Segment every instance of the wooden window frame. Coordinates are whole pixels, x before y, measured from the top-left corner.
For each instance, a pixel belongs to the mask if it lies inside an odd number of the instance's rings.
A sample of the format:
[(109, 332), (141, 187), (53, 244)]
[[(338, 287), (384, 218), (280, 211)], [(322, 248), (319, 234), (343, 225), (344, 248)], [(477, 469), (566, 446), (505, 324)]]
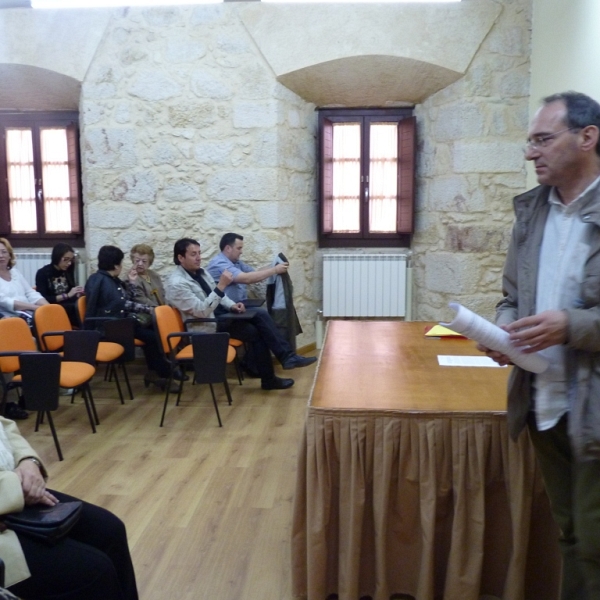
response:
[[(76, 247), (84, 247), (83, 210), (79, 140), (79, 113), (75, 111), (29, 112), (10, 112), (0, 111), (0, 171), (3, 175), (0, 179), (0, 235), (9, 239), (14, 247), (48, 247), (64, 241)], [(33, 134), (33, 150), (34, 168), (36, 175), (36, 191), (40, 186), (42, 177), (40, 139), (40, 127), (66, 126), (69, 160), (70, 166), (69, 183), (72, 200), (71, 205), (71, 218), (78, 231), (71, 233), (66, 232), (48, 233), (44, 232), (45, 220), (43, 201), (36, 204), (38, 231), (33, 233), (13, 233), (10, 229), (10, 213), (7, 168), (6, 137), (5, 130), (11, 127), (31, 127)]]
[[(413, 108), (375, 109), (318, 109), (318, 126), (319, 136), (318, 145), (319, 167), (319, 213), (318, 231), (319, 247), (410, 247), (414, 224), (416, 146), (416, 120), (413, 114)], [(397, 202), (397, 220), (395, 233), (371, 233), (367, 231), (369, 205), (365, 200), (365, 184), (361, 184), (361, 231), (355, 234), (343, 233), (332, 233), (332, 210), (333, 202), (331, 198), (333, 165), (328, 158), (332, 156), (333, 148), (333, 124), (343, 122), (360, 122), (363, 126), (361, 130), (361, 176), (366, 182), (369, 169), (369, 122), (387, 122), (399, 123), (398, 157), (399, 161), (398, 174), (399, 180)]]

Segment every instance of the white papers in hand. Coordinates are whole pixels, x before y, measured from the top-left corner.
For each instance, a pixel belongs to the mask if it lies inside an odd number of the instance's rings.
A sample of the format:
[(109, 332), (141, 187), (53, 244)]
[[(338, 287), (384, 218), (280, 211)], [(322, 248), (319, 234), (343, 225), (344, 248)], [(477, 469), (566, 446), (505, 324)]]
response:
[(548, 368), (548, 361), (536, 353), (526, 354), (511, 344), (508, 333), (458, 303), (450, 302), (449, 307), (458, 312), (452, 322), (440, 324), (464, 335), (469, 338), (474, 340), (492, 350), (498, 351), (510, 357), (511, 362), (528, 371), (535, 373), (542, 373)]

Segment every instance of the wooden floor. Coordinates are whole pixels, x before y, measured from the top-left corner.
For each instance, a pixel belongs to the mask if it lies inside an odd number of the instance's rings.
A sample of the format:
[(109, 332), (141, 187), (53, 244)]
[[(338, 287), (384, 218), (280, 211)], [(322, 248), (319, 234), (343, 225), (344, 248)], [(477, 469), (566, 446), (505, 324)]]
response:
[(261, 392), (259, 379), (246, 379), (241, 387), (230, 377), (233, 405), (228, 407), (222, 385), (215, 386), (224, 427), (219, 429), (207, 386), (187, 386), (180, 406), (169, 405), (164, 428), (158, 427), (164, 394), (145, 390), (142, 379), (143, 369), (134, 364), (131, 371), (135, 398), (123, 407), (115, 397), (114, 386), (97, 379), (92, 386), (101, 424), (93, 435), (80, 399), (70, 406), (66, 397), (54, 417), (65, 460), (59, 463), (48, 427), (44, 425), (38, 433), (33, 432), (33, 418), (20, 422), (20, 429), (42, 457), (51, 475), (49, 486), (110, 509), (126, 522), (141, 600), (291, 600), (290, 561), (290, 534), (297, 451), (315, 366), (277, 373), (281, 376), (293, 376), (297, 383), (290, 390)]

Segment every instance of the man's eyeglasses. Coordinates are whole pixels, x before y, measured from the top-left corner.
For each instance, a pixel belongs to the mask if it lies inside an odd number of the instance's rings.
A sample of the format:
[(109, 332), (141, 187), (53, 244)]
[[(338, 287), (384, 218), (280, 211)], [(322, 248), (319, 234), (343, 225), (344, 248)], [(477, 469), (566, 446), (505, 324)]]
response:
[(526, 152), (529, 150), (534, 149), (544, 148), (548, 146), (553, 140), (561, 134), (568, 131), (578, 130), (582, 128), (576, 127), (569, 127), (554, 133), (550, 134), (533, 136), (533, 137), (527, 140), (523, 150)]

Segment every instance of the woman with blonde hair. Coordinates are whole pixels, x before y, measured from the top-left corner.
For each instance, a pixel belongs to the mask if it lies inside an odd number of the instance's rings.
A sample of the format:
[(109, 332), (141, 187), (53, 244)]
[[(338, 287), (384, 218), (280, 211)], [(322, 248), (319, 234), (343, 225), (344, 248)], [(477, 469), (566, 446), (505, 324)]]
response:
[(136, 244), (131, 248), (130, 255), (132, 267), (128, 274), (129, 283), (134, 287), (134, 301), (154, 307), (165, 304), (165, 294), (163, 285), (160, 276), (154, 270), (150, 269), (154, 261), (155, 256), (152, 247), (146, 244)]
[[(0, 236), (0, 318), (14, 316), (22, 317), (31, 325), (32, 313), (40, 306), (48, 303), (27, 281), (21, 273), (15, 268), (16, 258), (11, 243), (6, 239)], [(23, 408), (13, 402), (7, 402), (4, 411), (6, 417), (12, 419), (26, 419), (29, 415)]]

